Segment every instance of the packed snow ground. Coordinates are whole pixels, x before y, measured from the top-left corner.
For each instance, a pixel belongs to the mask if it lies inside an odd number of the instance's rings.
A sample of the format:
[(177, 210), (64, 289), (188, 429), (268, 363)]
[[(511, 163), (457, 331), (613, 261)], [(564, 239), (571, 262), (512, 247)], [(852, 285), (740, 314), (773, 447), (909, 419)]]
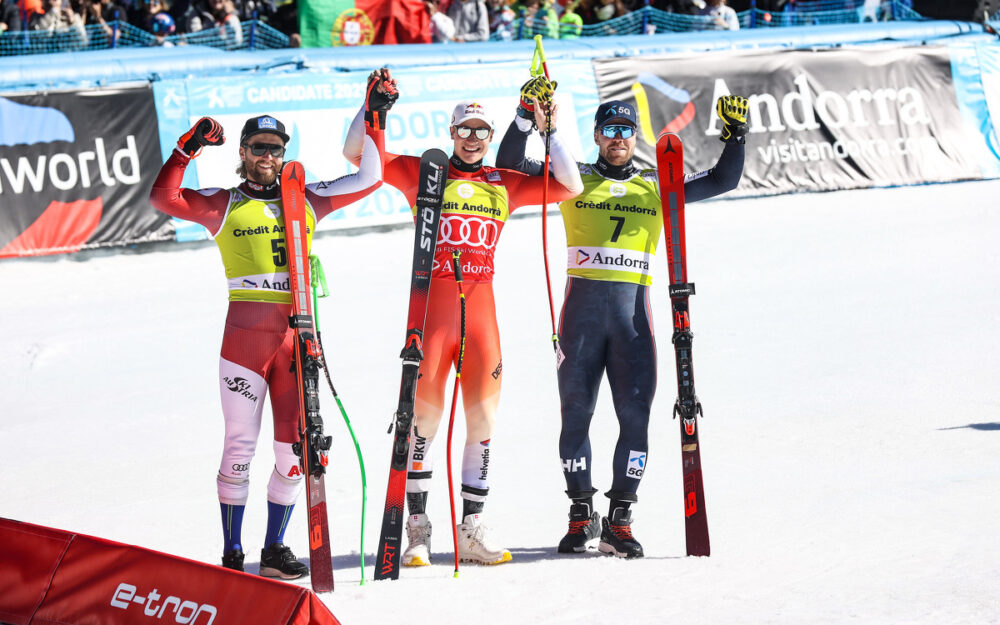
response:
[[(554, 553), (569, 510), (557, 454), (559, 411), (540, 249), (539, 216), (509, 221), (498, 248), (496, 289), (504, 355), (504, 391), (494, 438), (487, 512), (497, 539), (511, 549), (514, 562), (498, 567), (463, 566), (457, 580), (452, 572), (443, 425), (435, 445), (437, 466), (431, 501), (434, 566), (403, 572), (400, 582), (371, 582), (390, 448), (389, 424), (397, 396), (412, 234), (410, 229), (318, 237), (314, 247), (323, 260), (333, 295), (320, 303), (320, 318), (333, 377), (361, 443), (367, 468), (366, 583), (359, 584), (360, 475), (353, 445), (329, 395), (323, 397), (325, 419), (336, 444), (328, 483), (337, 589), (323, 598), (343, 624), (541, 623), (970, 624), (999, 623), (1000, 520), (1000, 209), (1000, 181), (707, 202), (688, 207), (689, 276), (698, 286), (691, 303), (697, 389), (704, 406), (702, 452), (713, 556), (685, 558), (678, 424), (670, 418), (675, 389), (665, 271), (659, 271), (652, 296), (661, 358), (648, 464), (633, 527), (647, 558), (624, 562), (592, 553), (571, 558)], [(222, 268), (214, 244), (0, 262), (2, 345), (0, 352), (0, 515), (138, 545), (213, 563), (222, 555), (215, 482), (223, 431), (215, 376), (226, 301)], [(270, 468), (268, 406), (243, 533), (250, 572), (257, 568), (265, 520), (265, 487)], [(605, 386), (592, 429), (596, 487), (606, 491), (617, 428)], [(549, 218), (549, 248), (558, 305), (562, 287), (565, 243), (560, 219)], [(308, 554), (301, 500), (286, 540), (301, 557)], [(454, 438), (465, 438), (460, 412)]]

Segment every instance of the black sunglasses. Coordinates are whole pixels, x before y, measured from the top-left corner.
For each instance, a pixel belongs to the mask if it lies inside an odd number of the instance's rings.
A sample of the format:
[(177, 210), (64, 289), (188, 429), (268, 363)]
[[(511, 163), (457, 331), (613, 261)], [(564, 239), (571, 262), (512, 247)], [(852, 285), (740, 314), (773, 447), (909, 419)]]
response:
[(264, 156), (269, 151), (274, 158), (281, 158), (285, 152), (285, 147), (277, 144), (259, 143), (254, 144), (244, 144), (244, 147), (249, 149), (252, 154), (259, 157)]

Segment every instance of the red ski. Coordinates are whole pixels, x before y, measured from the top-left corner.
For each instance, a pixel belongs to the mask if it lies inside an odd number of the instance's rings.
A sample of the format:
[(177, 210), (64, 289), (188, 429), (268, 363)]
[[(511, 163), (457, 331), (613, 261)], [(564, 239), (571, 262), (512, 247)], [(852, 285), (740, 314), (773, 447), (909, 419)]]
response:
[(319, 411), (319, 373), (321, 354), (313, 314), (310, 290), (308, 228), (306, 217), (305, 186), (305, 174), (303, 166), (294, 160), (284, 164), (281, 174), (281, 192), (289, 270), (292, 311), (289, 321), (296, 334), (294, 358), (299, 389), (299, 427), (300, 441), (292, 447), (300, 457), (305, 475), (309, 534), (311, 581), (314, 592), (328, 592), (334, 590), (334, 584), (325, 491), (325, 473), (332, 438), (323, 434), (323, 423)]
[(659, 137), (657, 144), (657, 163), (669, 269), (669, 291), (672, 305), (673, 327), (672, 341), (675, 353), (678, 395), (674, 408), (674, 418), (680, 417), (686, 539), (687, 555), (710, 556), (710, 548), (699, 445), (698, 418), (702, 416), (702, 408), (695, 392), (692, 356), (692, 336), (688, 303), (689, 296), (695, 295), (695, 284), (687, 282), (684, 206), (683, 144), (676, 134), (666, 133)]

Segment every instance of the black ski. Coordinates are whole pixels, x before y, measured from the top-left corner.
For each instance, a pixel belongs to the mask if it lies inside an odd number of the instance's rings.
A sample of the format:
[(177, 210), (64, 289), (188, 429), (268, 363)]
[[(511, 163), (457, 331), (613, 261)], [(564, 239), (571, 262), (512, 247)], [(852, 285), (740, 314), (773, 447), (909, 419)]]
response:
[(424, 152), (421, 158), (416, 206), (416, 224), (406, 336), (402, 353), (402, 375), (397, 409), (394, 415), (394, 433), (389, 477), (379, 547), (376, 559), (375, 579), (398, 579), (403, 526), (405, 522), (405, 492), (411, 429), (414, 417), (413, 412), (420, 363), (422, 359), (422, 340), (445, 186), (448, 168), (448, 157), (442, 150), (434, 149)]

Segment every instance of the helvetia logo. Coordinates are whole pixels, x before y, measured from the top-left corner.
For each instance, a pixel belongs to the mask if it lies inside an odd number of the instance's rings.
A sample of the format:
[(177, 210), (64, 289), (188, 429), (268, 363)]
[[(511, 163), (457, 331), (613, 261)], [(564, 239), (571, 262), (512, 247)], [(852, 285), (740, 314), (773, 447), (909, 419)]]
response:
[(132, 605), (142, 606), (142, 613), (148, 617), (161, 620), (166, 616), (174, 622), (182, 624), (199, 625), (212, 625), (218, 614), (217, 607), (208, 603), (203, 604), (171, 595), (160, 601), (163, 597), (155, 587), (146, 595), (138, 594), (136, 585), (121, 582), (114, 592), (110, 601), (110, 606), (124, 610), (130, 609)]

